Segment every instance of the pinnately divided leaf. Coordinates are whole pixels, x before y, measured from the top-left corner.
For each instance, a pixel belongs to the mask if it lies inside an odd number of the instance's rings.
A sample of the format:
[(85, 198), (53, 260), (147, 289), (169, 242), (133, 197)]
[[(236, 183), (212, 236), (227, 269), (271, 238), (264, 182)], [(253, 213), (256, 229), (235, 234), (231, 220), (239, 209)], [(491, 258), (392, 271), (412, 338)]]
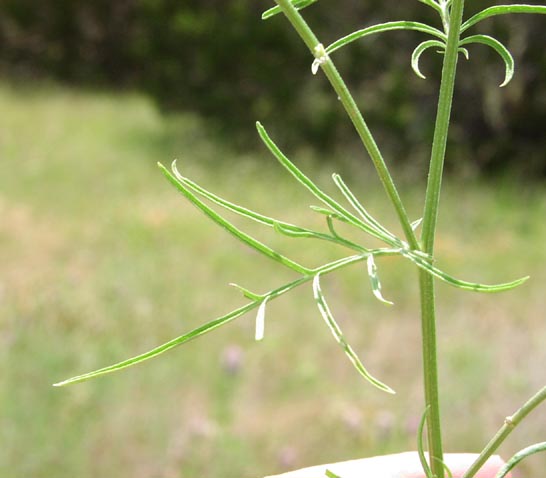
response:
[(504, 81), (500, 84), (500, 88), (506, 86), (511, 80), (513, 78), (515, 66), (514, 60), (509, 50), (500, 42), (491, 36), (485, 35), (473, 35), (460, 41), (460, 46), (476, 43), (487, 45), (497, 52), (504, 62), (505, 64), (505, 76)]
[(316, 303), (320, 313), (330, 330), (336, 340), (343, 349), (348, 358), (359, 373), (368, 381), (373, 385), (383, 391), (393, 394), (395, 393), (391, 388), (378, 380), (371, 375), (364, 366), (357, 355), (352, 348), (347, 342), (339, 326), (335, 320), (326, 302), (320, 286), (320, 274), (316, 274), (313, 280), (313, 292)]
[[(54, 384), (54, 386), (63, 386), (85, 381), (118, 371), (140, 363), (155, 357), (176, 347), (208, 333), (238, 318), (261, 305), (265, 299), (270, 300), (274, 299), (313, 279), (314, 275), (305, 275), (271, 291), (266, 294), (260, 295), (248, 292), (248, 296), (257, 298), (253, 301), (197, 328), (165, 343), (144, 353), (117, 363), (88, 373), (82, 374)], [(314, 270), (316, 274), (326, 274), (360, 261), (364, 260), (363, 255), (353, 255), (324, 265)], [(236, 285), (246, 295), (247, 290)], [(376, 254), (381, 254), (381, 251), (377, 251)]]

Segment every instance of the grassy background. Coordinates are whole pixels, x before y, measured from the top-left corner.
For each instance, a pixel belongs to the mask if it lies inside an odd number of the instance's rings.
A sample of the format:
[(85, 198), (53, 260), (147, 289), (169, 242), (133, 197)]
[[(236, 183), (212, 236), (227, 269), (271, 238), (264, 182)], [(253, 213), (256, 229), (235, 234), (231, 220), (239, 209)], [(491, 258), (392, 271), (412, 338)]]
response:
[[(295, 467), (415, 448), (416, 426), (422, 412), (417, 292), (413, 266), (392, 258), (379, 262), (385, 296), (395, 301), (395, 307), (386, 308), (372, 297), (363, 268), (356, 267), (324, 280), (323, 288), (339, 321), (371, 371), (399, 392), (389, 397), (360, 381), (331, 337), (315, 309), (309, 287), (269, 304), (265, 341), (253, 343), (253, 317), (247, 317), (158, 359), (117, 375), (63, 389), (52, 389), (51, 383), (139, 353), (243, 304), (243, 298), (226, 284), (233, 281), (262, 292), (293, 277), (250, 251), (205, 219), (168, 184), (154, 165), (178, 157), (183, 171), (214, 191), (281, 219), (320, 227), (322, 219), (307, 212), (314, 200), (298, 188), (266, 153), (258, 157), (238, 157), (208, 134), (205, 124), (190, 114), (164, 118), (141, 96), (66, 90), (54, 86), (26, 87), (0, 84), (0, 475), (12, 478), (257, 477)], [(465, 293), (440, 284), (439, 324), (445, 445), (451, 451), (477, 451), (515, 408), (544, 384), (546, 357), (544, 286), (546, 279), (546, 194), (543, 186), (452, 179), (444, 191), (438, 248), (439, 264), (458, 277), (487, 282), (506, 281), (529, 273), (533, 279), (518, 290), (494, 296)], [(290, 156), (326, 186), (332, 168), (344, 172), (372, 212), (395, 228), (395, 220), (370, 170), (351, 171), (340, 157), (327, 166), (316, 166), (307, 150)], [(287, 239), (246, 224), (247, 229), (309, 265), (338, 256), (336, 250), (317, 250), (314, 243)], [(543, 408), (518, 429), (501, 451), (507, 457), (528, 444), (545, 439), (546, 412)], [(414, 218), (420, 216), (421, 188), (404, 179), (403, 195)], [(535, 455), (521, 469), (519, 477), (540, 477), (546, 467), (546, 458)]]

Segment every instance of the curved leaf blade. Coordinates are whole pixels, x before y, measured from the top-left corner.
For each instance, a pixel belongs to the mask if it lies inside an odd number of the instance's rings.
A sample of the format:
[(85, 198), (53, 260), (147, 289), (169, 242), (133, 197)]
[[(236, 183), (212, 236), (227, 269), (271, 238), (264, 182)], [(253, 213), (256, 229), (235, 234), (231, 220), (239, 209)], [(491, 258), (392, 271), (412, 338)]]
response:
[(330, 310), (320, 287), (320, 274), (316, 274), (313, 280), (313, 294), (319, 311), (329, 328), (332, 334), (358, 372), (370, 383), (381, 390), (392, 394), (396, 393), (391, 388), (375, 378), (369, 373), (360, 360), (358, 356), (347, 342), (340, 328)]
[(541, 442), (543, 443), (538, 443), (525, 448), (516, 453), (497, 474), (495, 478), (503, 478), (516, 466), (524, 459), (533, 454), (546, 451), (546, 442)]
[(255, 341), (259, 341), (263, 340), (265, 333), (265, 313), (268, 297), (266, 297), (261, 303), (258, 309), (255, 325)]
[(483, 44), (490, 47), (497, 52), (504, 62), (505, 64), (505, 77), (503, 83), (500, 84), (500, 87), (504, 87), (510, 82), (513, 77), (515, 68), (515, 62), (509, 50), (500, 42), (491, 36), (485, 35), (474, 35), (461, 40), (460, 46), (476, 43)]
[(419, 459), (424, 472), (427, 478), (433, 478), (433, 475), (426, 457), (424, 450), (424, 443), (423, 439), (424, 429), (428, 414), (430, 409), (430, 404), (424, 411), (420, 420), (417, 432), (417, 450)]
[(465, 290), (480, 292), (495, 293), (510, 290), (526, 282), (529, 278), (529, 276), (524, 277), (511, 282), (491, 285), (469, 282), (458, 279), (440, 270), (424, 258), (412, 251), (402, 251), (402, 254), (413, 262), (419, 267), (428, 272), (435, 277), (455, 287)]
[(420, 57), (427, 49), (435, 47), (445, 49), (445, 43), (441, 42), (437, 40), (429, 40), (421, 43), (415, 48), (412, 54), (411, 59), (411, 65), (413, 70), (418, 77), (422, 79), (426, 79), (426, 77), (420, 70), (419, 65)]
[(436, 37), (442, 40), (447, 41), (447, 36), (442, 31), (423, 23), (411, 21), (395, 21), (378, 24), (354, 32), (341, 38), (328, 46), (325, 53), (329, 54), (357, 40), (373, 34), (396, 30), (409, 30), (422, 32)]
[(375, 263), (373, 254), (370, 254), (367, 259), (367, 271), (370, 281), (373, 293), (376, 298), (381, 302), (388, 305), (394, 305), (393, 301), (386, 300), (383, 296), (381, 290), (381, 283), (380, 283), (377, 271), (377, 267)]
[(461, 29), (461, 33), (485, 19), (490, 18), (494, 16), (506, 14), (546, 14), (546, 6), (519, 4), (515, 4), (511, 5), (502, 5), (489, 7), (471, 17), (462, 24)]

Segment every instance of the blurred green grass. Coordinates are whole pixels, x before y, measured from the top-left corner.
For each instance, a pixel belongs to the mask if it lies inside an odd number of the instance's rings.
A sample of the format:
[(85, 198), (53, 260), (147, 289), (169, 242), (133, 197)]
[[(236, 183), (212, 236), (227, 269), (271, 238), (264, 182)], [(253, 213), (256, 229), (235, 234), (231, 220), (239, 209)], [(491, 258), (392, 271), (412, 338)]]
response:
[[(390, 258), (379, 263), (385, 296), (397, 304), (388, 309), (373, 299), (363, 270), (357, 267), (324, 280), (324, 289), (340, 322), (371, 371), (398, 391), (395, 397), (386, 396), (359, 380), (316, 313), (309, 287), (269, 305), (265, 341), (253, 343), (253, 317), (247, 317), (163, 357), (116, 375), (62, 389), (51, 388), (53, 382), (135, 355), (222, 314), (244, 301), (227, 283), (236, 282), (260, 291), (282, 283), (293, 276), (243, 247), (196, 212), (163, 178), (155, 164), (177, 158), (186, 174), (227, 197), (285, 220), (320, 226), (321, 217), (309, 217), (307, 205), (314, 203), (265, 153), (239, 157), (208, 134), (206, 124), (190, 114), (162, 117), (143, 96), (79, 91), (50, 85), (0, 85), (0, 476), (22, 477), (255, 477), (293, 467), (415, 448), (415, 431), (422, 409), (417, 291), (412, 266)], [(438, 243), (438, 262), (448, 271), (464, 279), (496, 282), (531, 274), (531, 280), (518, 290), (496, 296), (465, 293), (439, 284), (439, 324), (445, 445), (451, 451), (477, 451), (515, 408), (544, 383), (546, 358), (544, 286), (546, 279), (546, 196), (544, 186), (452, 179), (444, 191)], [(356, 172), (340, 158), (329, 165), (314, 163), (308, 150), (290, 156), (326, 185), (332, 168), (341, 169), (375, 215), (386, 216), (394, 228), (394, 218), (368, 166)], [(335, 256), (336, 251), (280, 237), (245, 223), (248, 230), (310, 265)], [(506, 456), (531, 443), (545, 439), (546, 410), (541, 410), (518, 430), (501, 451)], [(405, 179), (403, 195), (411, 212), (418, 218), (422, 196), (419, 185)], [(546, 467), (545, 457), (535, 456), (523, 467), (520, 476), (539, 476)]]

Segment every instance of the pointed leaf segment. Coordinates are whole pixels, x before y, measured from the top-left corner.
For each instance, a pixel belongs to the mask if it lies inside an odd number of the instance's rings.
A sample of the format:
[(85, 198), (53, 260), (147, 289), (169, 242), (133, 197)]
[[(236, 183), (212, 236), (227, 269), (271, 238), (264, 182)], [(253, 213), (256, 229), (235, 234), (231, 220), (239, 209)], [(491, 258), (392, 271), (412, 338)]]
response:
[[(249, 303), (149, 351), (113, 365), (54, 384), (60, 386), (83, 381), (117, 371), (145, 361), (212, 331), (257, 308), (256, 325), (256, 340), (263, 338), (266, 303), (307, 282), (314, 281), (315, 298), (323, 317), (331, 327), (332, 331), (359, 372), (375, 385), (383, 390), (393, 392), (390, 388), (370, 376), (343, 337), (328, 307), (321, 291), (318, 277), (359, 262), (366, 261), (373, 293), (381, 302), (390, 303), (382, 297), (375, 259), (382, 256), (399, 256), (409, 259), (418, 267), (448, 284), (464, 289), (483, 292), (496, 292), (513, 288), (524, 282), (527, 278), (499, 285), (487, 285), (463, 281), (450, 276), (433, 265), (430, 257), (418, 250), (412, 250), (406, 242), (396, 236), (378, 222), (363, 206), (338, 174), (333, 174), (333, 181), (349, 204), (356, 211), (355, 215), (325, 192), (289, 160), (271, 139), (259, 122), (257, 128), (262, 141), (286, 170), (317, 199), (326, 207), (312, 207), (319, 213), (325, 215), (328, 232), (315, 231), (272, 218), (226, 200), (210, 192), (182, 175), (174, 161), (171, 172), (159, 163), (160, 169), (177, 190), (208, 217), (240, 241), (272, 260), (298, 273), (299, 278), (263, 294), (258, 294), (238, 285), (230, 284), (240, 290)], [(331, 242), (357, 253), (317, 267), (306, 267), (276, 251), (244, 232), (209, 206), (205, 200), (238, 215), (272, 228), (279, 233), (292, 238), (308, 238)], [(370, 249), (342, 237), (335, 229), (334, 220), (350, 225), (385, 243), (388, 247)]]
[(532, 455), (537, 453), (546, 451), (546, 442), (540, 442), (542, 443), (537, 443), (521, 450), (514, 455), (498, 473), (495, 478), (505, 478), (507, 474), (523, 460), (528, 457)]
[(258, 309), (256, 318), (255, 341), (259, 341), (263, 340), (264, 336), (265, 328), (265, 311), (266, 305), (268, 298), (266, 297), (261, 303)]
[(417, 450), (419, 459), (424, 472), (427, 478), (433, 478), (433, 474), (424, 451), (424, 440), (423, 440), (425, 424), (431, 406), (428, 406), (423, 413), (418, 427), (417, 436)]
[(339, 326), (331, 312), (321, 289), (320, 282), (320, 273), (314, 277), (313, 284), (313, 292), (316, 303), (320, 313), (326, 323), (335, 339), (342, 348), (350, 361), (359, 373), (368, 381), (379, 389), (392, 394), (396, 393), (392, 389), (372, 376), (366, 369), (353, 349), (346, 340)]
[(498, 15), (511, 14), (546, 14), (546, 6), (519, 4), (514, 4), (512, 5), (500, 5), (487, 8), (473, 16), (462, 24), (461, 29), (461, 33), (465, 31), (469, 28), (484, 20)]
[(462, 46), (474, 43), (480, 43), (490, 47), (499, 54), (505, 64), (505, 78), (500, 87), (506, 86), (511, 80), (513, 78), (515, 65), (513, 57), (507, 48), (500, 42), (491, 36), (485, 35), (473, 35), (460, 41), (459, 45)]
[[(418, 456), (426, 478), (436, 478), (432, 471), (427, 459), (427, 455), (425, 451), (424, 442), (424, 430), (426, 422), (430, 409), (430, 407), (427, 407), (421, 418), (418, 428), (417, 435), (417, 450)], [(448, 478), (453, 478), (453, 474), (449, 467), (442, 461), (440, 461), (445, 470), (447, 474)]]
[(370, 254), (367, 259), (367, 270), (371, 285), (374, 296), (380, 301), (388, 305), (393, 305), (393, 302), (387, 300), (382, 296), (381, 289), (381, 284), (378, 277), (377, 272), (377, 266), (375, 265), (374, 256)]

